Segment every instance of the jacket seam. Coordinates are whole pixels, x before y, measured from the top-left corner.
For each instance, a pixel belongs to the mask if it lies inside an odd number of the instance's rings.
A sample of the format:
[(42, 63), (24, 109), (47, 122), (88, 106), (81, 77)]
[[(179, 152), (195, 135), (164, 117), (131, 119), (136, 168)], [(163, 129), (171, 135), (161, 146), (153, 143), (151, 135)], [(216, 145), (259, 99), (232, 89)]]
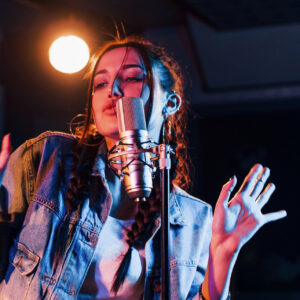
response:
[[(29, 204), (30, 200), (31, 199), (32, 199), (34, 188), (34, 178), (32, 162), (32, 148), (27, 148), (26, 150), (28, 149), (24, 155), (25, 155), (25, 159), (27, 166), (27, 181), (28, 181), (26, 185), (27, 191), (27, 204)], [(29, 155), (31, 155), (31, 159), (30, 160)]]
[(192, 197), (178, 193), (175, 192), (175, 195), (177, 195), (181, 197), (186, 199), (191, 200), (199, 204), (201, 204), (206, 207), (211, 207), (211, 205), (207, 203), (202, 200)]
[[(94, 228), (87, 226), (83, 226), (84, 222), (85, 221), (80, 221), (80, 220), (76, 222), (66, 221), (66, 219), (61, 215), (59, 213), (55, 208), (56, 207), (47, 204), (48, 200), (38, 195), (34, 195), (32, 201), (33, 201), (42, 205), (46, 207), (52, 211), (59, 219), (62, 222), (66, 222), (68, 223), (89, 231), (92, 233), (98, 234), (97, 233), (99, 228), (98, 226), (92, 227)], [(58, 208), (57, 205), (56, 208)]]
[(48, 131), (41, 133), (38, 137), (31, 139), (27, 140), (26, 143), (27, 148), (28, 148), (41, 141), (42, 140), (47, 138), (48, 137), (64, 137), (69, 139), (70, 140), (77, 140), (75, 136), (70, 134), (58, 131)]
[(173, 190), (174, 194), (177, 195), (181, 196), (181, 197), (189, 199), (195, 201), (193, 202), (201, 203), (205, 206), (210, 206), (210, 204), (204, 201), (189, 194), (183, 190), (178, 186), (176, 185)]

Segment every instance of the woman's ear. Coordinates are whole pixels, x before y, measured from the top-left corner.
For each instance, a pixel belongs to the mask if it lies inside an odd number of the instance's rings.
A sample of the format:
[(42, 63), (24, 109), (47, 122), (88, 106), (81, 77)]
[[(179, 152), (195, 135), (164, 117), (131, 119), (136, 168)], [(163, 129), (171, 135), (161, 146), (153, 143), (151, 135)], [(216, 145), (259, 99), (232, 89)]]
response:
[(163, 114), (165, 118), (177, 112), (179, 109), (181, 105), (181, 97), (174, 91), (172, 91), (172, 92), (168, 94), (166, 103), (163, 109)]

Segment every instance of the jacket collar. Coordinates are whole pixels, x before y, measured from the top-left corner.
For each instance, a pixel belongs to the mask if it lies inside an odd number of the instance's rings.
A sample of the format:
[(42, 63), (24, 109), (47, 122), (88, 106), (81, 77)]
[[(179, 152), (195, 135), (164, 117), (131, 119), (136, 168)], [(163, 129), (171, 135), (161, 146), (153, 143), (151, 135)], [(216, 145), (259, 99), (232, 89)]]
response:
[(107, 152), (108, 152), (105, 141), (104, 139), (100, 144), (98, 148), (98, 151), (94, 161), (94, 164), (92, 168), (92, 176), (100, 176), (104, 178), (105, 180), (105, 171), (107, 163)]
[(178, 194), (177, 196), (177, 191), (178, 187), (176, 186), (175, 185), (170, 193), (169, 206), (170, 218), (170, 224), (177, 226), (181, 226), (189, 224), (188, 223), (185, 217), (183, 216), (182, 209), (180, 206), (180, 205), (177, 200)]

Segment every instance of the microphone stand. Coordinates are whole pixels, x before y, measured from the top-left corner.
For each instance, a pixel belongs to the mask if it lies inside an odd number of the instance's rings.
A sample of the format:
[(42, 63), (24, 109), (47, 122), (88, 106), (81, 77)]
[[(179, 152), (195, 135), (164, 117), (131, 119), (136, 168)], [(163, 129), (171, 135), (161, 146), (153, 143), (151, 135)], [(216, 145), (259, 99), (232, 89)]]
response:
[[(161, 300), (170, 300), (170, 266), (169, 243), (169, 233), (170, 229), (169, 218), (169, 208), (170, 186), (170, 175), (171, 163), (170, 154), (172, 150), (169, 144), (161, 144), (157, 146), (154, 146), (150, 143), (149, 147), (145, 148), (133, 147), (127, 150), (123, 150), (122, 144), (118, 144), (110, 150), (110, 153), (108, 157), (108, 162), (119, 177), (123, 176), (123, 168), (121, 160), (122, 155), (137, 155), (140, 153), (150, 152), (158, 156), (151, 159), (155, 161), (158, 157), (159, 162), (160, 176), (161, 198), (161, 260), (162, 296)], [(126, 168), (132, 162), (130, 162), (125, 167)], [(140, 198), (135, 199), (140, 201)]]
[(170, 174), (171, 162), (170, 155), (171, 149), (170, 145), (162, 144), (159, 147), (159, 160), (160, 176), (161, 198), (161, 257), (162, 279), (162, 300), (170, 300), (170, 266), (169, 243), (169, 231), (170, 227), (169, 220), (169, 208), (170, 186)]

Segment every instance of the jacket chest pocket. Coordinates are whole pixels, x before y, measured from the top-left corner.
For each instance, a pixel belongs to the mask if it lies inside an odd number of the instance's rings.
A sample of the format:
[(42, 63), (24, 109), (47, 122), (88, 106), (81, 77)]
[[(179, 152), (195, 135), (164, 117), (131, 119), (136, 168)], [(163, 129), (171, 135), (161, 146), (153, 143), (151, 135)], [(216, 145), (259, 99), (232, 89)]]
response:
[(26, 248), (23, 244), (16, 242), (15, 252), (13, 251), (10, 252), (10, 258), (9, 256), (10, 261), (12, 264), (17, 270), (21, 275), (30, 275), (35, 269), (36, 268), (39, 261), (39, 257)]
[(27, 294), (40, 259), (38, 256), (33, 253), (24, 245), (20, 243), (15, 241), (10, 251), (9, 258), (10, 263), (7, 270), (5, 277), (1, 285), (1, 296), (8, 299), (19, 299), (17, 300), (26, 299)]
[[(171, 299), (173, 300), (192, 299), (189, 295), (193, 294), (197, 294), (200, 284), (197, 283), (193, 284), (196, 274), (197, 265), (197, 261), (192, 259), (180, 260), (172, 259), (170, 262), (170, 289)], [(161, 278), (161, 270), (160, 266), (154, 266), (148, 270), (147, 275), (147, 286), (148, 290), (145, 295), (152, 295), (149, 297), (145, 297), (145, 300), (152, 299), (160, 299), (162, 289)]]

